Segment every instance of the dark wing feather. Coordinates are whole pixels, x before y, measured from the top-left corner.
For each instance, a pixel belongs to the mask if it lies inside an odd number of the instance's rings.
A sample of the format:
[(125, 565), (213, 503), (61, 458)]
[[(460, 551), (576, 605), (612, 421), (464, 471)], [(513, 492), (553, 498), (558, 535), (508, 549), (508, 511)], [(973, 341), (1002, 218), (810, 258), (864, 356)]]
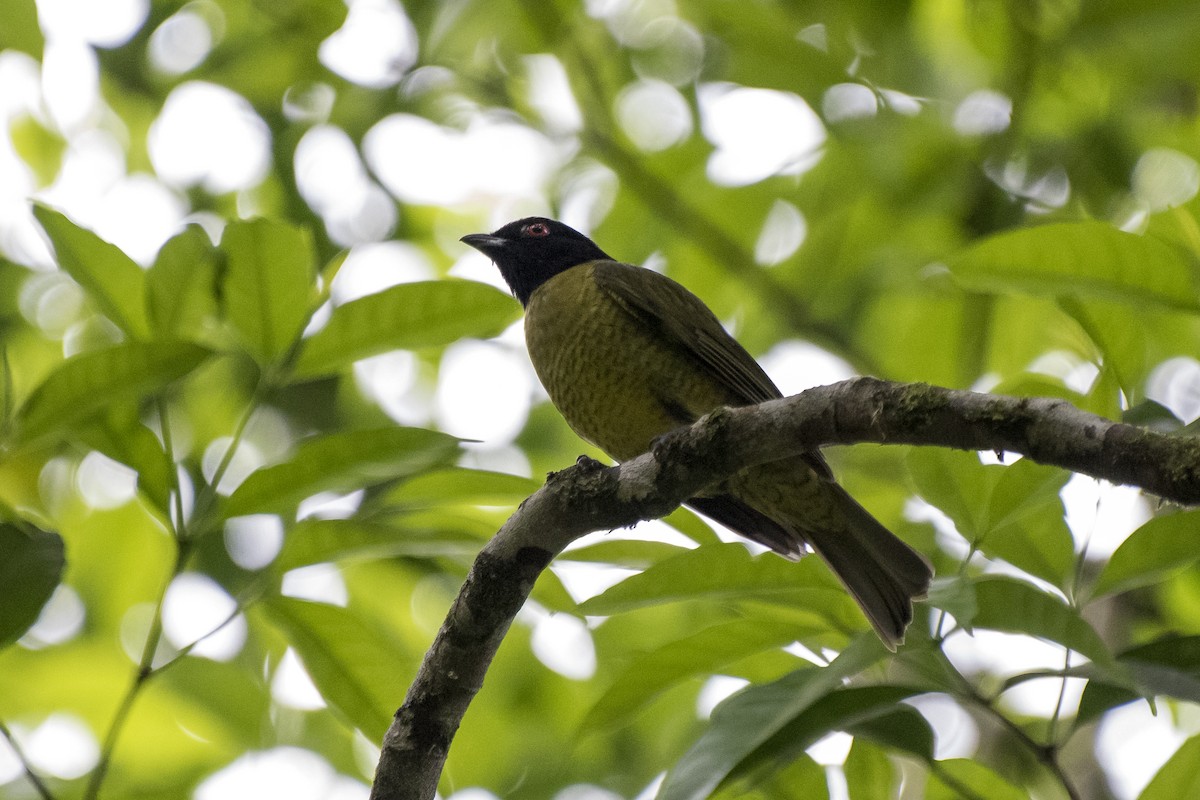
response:
[[(613, 261), (594, 262), (593, 276), (597, 286), (606, 293), (623, 309), (647, 328), (657, 331), (663, 341), (672, 343), (730, 392), (740, 405), (751, 405), (782, 397), (782, 394), (756, 361), (724, 328), (710, 309), (690, 291), (672, 279), (644, 268)], [(833, 480), (832, 473), (819, 451), (804, 454), (805, 461), (824, 479)], [(662, 310), (668, 307), (676, 312), (667, 314)]]
[[(596, 284), (620, 306), (643, 325), (659, 332), (663, 341), (673, 343), (746, 406), (783, 396), (748, 352), (726, 332), (712, 311), (691, 292), (670, 278), (643, 268), (617, 262), (595, 262), (593, 274)], [(671, 308), (673, 313), (663, 313), (665, 308)]]
[(686, 504), (737, 533), (770, 549), (790, 560), (798, 560), (806, 551), (803, 539), (762, 513), (729, 495), (692, 497)]

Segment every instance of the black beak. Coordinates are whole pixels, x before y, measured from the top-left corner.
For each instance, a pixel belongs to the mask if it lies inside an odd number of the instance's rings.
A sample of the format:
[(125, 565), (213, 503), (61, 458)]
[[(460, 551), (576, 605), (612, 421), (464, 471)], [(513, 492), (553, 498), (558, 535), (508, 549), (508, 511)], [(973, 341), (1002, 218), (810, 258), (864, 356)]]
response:
[(484, 254), (494, 258), (496, 254), (507, 246), (509, 240), (489, 234), (472, 234), (461, 237), (460, 240)]

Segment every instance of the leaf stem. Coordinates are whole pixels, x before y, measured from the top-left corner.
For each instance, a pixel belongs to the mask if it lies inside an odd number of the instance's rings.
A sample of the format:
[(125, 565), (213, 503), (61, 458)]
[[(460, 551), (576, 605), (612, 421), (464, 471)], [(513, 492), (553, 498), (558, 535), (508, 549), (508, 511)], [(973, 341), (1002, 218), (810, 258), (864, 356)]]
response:
[(14, 410), (14, 394), (12, 386), (13, 377), (10, 362), (8, 356), (8, 349), (6, 345), (0, 345), (0, 379), (3, 383), (2, 391), (0, 391), (0, 437), (6, 437), (11, 423)]
[(115, 748), (126, 721), (144, 685), (154, 673), (153, 660), (162, 639), (163, 628), (162, 613), (166, 593), (174, 579), (183, 571), (191, 552), (191, 543), (185, 538), (179, 538), (176, 561), (170, 577), (164, 584), (158, 598), (148, 634), (134, 676), (113, 717), (103, 741), (100, 758), (90, 777), (82, 800), (95, 800), (99, 795), (101, 786), (111, 764)]
[(217, 625), (196, 639), (181, 648), (169, 659), (152, 670), (155, 675), (159, 674), (183, 660), (200, 644), (221, 631), (242, 614), (250, 603), (257, 599), (264, 589), (266, 581), (260, 580), (250, 586), (243, 594), (242, 599), (237, 602), (234, 609)]
[(1056, 739), (1056, 731), (1064, 705), (1068, 676), (1066, 672), (1070, 667), (1072, 651), (1068, 648), (1065, 652), (1063, 665), (1064, 673), (1061, 679), (1058, 695), (1052, 715), (1048, 723), (1046, 739), (1048, 746), (1057, 746)]
[[(960, 563), (957, 578), (965, 578), (971, 560), (976, 553), (979, 552), (975, 541), (969, 541), (969, 550)], [(939, 609), (939, 614), (935, 632), (933, 637), (934, 641), (939, 642), (944, 641), (944, 625), (948, 616), (948, 612), (944, 609)]]
[[(1080, 604), (1079, 597), (1083, 594), (1082, 587), (1087, 554), (1094, 534), (1096, 524), (1100, 518), (1102, 497), (1105, 492), (1105, 486), (1110, 484), (1096, 477), (1094, 481), (1099, 491), (1097, 495), (1095, 506), (1095, 515), (1080, 545), (1080, 551), (1076, 556), (1072, 580), (1067, 593), (1067, 598), (1072, 607), (1078, 608)], [(1094, 585), (1086, 588), (1090, 590), (1094, 588)]]
[(41, 777), (36, 773), (15, 736), (3, 721), (0, 721), (0, 733), (8, 743), (24, 771), (27, 778), (38, 794), (44, 800), (55, 800), (54, 794), (50, 790)]
[(965, 678), (960, 675), (941, 647), (937, 647), (932, 650), (936, 657), (942, 659), (953, 675), (959, 675), (959, 689), (951, 693), (966, 703), (971, 703), (997, 722), (1025, 747), (1043, 767), (1049, 771), (1054, 778), (1063, 788), (1070, 800), (1081, 800), (1080, 795), (1058, 762), (1057, 755), (1059, 749), (1056, 744), (1041, 744), (1032, 738), (1027, 732), (995, 706), (994, 698), (990, 699), (979, 693), (978, 689)]
[(157, 407), (166, 463), (170, 476), (170, 488), (173, 494), (173, 512), (168, 512), (169, 521), (172, 535), (178, 540), (185, 525), (185, 515), (182, 498), (182, 492), (178, 474), (178, 466), (175, 456), (167, 405), (165, 401), (160, 395), (157, 399)]
[(230, 466), (250, 421), (258, 408), (261, 397), (265, 393), (264, 382), (260, 381), (256, 387), (246, 409), (236, 424), (229, 444), (215, 470), (211, 479), (204, 484), (196, 502), (193, 519), (195, 523), (185, 535), (192, 536), (200, 536), (207, 532), (207, 517), (215, 502), (220, 484)]

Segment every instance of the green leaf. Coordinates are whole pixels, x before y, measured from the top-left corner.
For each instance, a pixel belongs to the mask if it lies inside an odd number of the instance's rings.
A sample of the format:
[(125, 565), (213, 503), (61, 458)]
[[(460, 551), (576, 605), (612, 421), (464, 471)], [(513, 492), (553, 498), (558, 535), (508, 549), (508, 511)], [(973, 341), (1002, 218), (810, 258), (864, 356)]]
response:
[(1150, 399), (1146, 399), (1123, 412), (1120, 421), (1126, 424), (1149, 429), (1162, 433), (1176, 433), (1184, 427), (1184, 423), (1169, 409), (1157, 401)]
[(35, 0), (0, 0), (0, 17), (6, 21), (0, 28), (0, 50), (13, 49), (24, 52), (38, 60), (42, 59), (44, 41), (38, 21)]
[(1156, 693), (1200, 703), (1200, 636), (1174, 636), (1130, 649), (1120, 655), (1121, 662), (1128, 664), (1140, 683)]
[(789, 644), (805, 633), (790, 626), (747, 619), (711, 626), (685, 638), (667, 644), (657, 650), (636, 657), (588, 712), (581, 726), (585, 729), (600, 729), (624, 723), (664, 691), (690, 677), (714, 673), (724, 666), (752, 654)]
[(582, 616), (578, 609), (578, 605), (563, 583), (560, 577), (551, 569), (546, 569), (541, 572), (537, 578), (534, 588), (530, 595), (532, 600), (552, 612), (563, 612), (578, 617)]
[[(271, 735), (274, 720), (272, 713), (273, 700), (267, 686), (266, 676), (247, 674), (245, 666), (236, 660), (230, 663), (213, 662), (207, 658), (184, 658), (169, 669), (155, 674), (156, 690), (199, 710), (209, 729), (201, 731), (188, 728), (190, 735), (205, 735), (208, 741), (219, 740), (210, 731), (217, 732), (223, 741), (228, 741), (246, 749), (261, 747), (262, 736)], [(260, 624), (250, 632), (252, 642), (264, 632)], [(188, 717), (181, 713), (177, 725), (188, 725)]]
[(724, 598), (779, 596), (790, 600), (808, 599), (815, 605), (833, 603), (846, 593), (828, 571), (815, 559), (805, 559), (798, 564), (787, 561), (769, 553), (754, 557), (740, 543), (724, 543), (687, 550), (621, 582), (581, 604), (586, 614), (609, 615), (651, 605), (693, 599), (697, 597)]
[(1130, 401), (1140, 397), (1148, 366), (1149, 349), (1147, 339), (1149, 332), (1143, 322), (1146, 311), (1139, 305), (1133, 305), (1123, 302), (1092, 299), (1085, 301), (1076, 297), (1061, 297), (1059, 301), (1060, 307), (1073, 318), (1100, 352), (1099, 362), (1101, 369)]
[[(933, 729), (921, 713), (912, 707), (898, 702), (891, 711), (872, 716), (846, 730), (858, 741), (861, 737), (915, 756), (925, 761), (932, 760), (934, 752), (934, 734)], [(921, 690), (909, 687), (907, 697), (921, 693)]]
[(724, 701), (714, 711), (709, 728), (669, 772), (658, 794), (658, 800), (702, 800), (710, 795), (744, 759), (782, 730), (802, 713), (839, 688), (844, 678), (854, 675), (883, 658), (885, 651), (875, 638), (864, 635), (856, 640), (825, 668), (803, 668), (769, 684), (748, 687)]
[[(797, 715), (767, 741), (744, 758), (730, 775), (730, 780), (763, 774), (795, 759), (807, 748), (829, 733), (847, 730), (893, 713), (899, 702), (920, 692), (911, 688), (886, 685), (867, 685), (839, 688), (822, 697)], [(932, 735), (926, 741), (932, 746)]]
[(337, 606), (280, 597), (263, 603), (262, 607), (269, 620), (282, 631), (324, 698), (336, 712), (378, 744), (389, 726), (394, 712), (401, 704), (416, 665), (414, 655), (405, 651), (397, 640), (369, 622), (365, 616)]
[(913, 448), (908, 455), (908, 466), (921, 496), (951, 517), (960, 533), (990, 557), (1001, 558), (1031, 574), (1061, 586), (1073, 568), (1073, 540), (1065, 523), (1063, 507), (1059, 493), (1069, 477), (1069, 472), (1022, 459), (1010, 465), (983, 465), (976, 454), (934, 448)]
[(843, 79), (838, 69), (839, 46), (846, 47), (831, 36), (828, 45), (835, 53), (797, 43), (794, 36), (785, 39), (778, 36), (778, 32), (794, 26), (794, 18), (790, 17), (787, 8), (772, 4), (748, 6), (740, 10), (722, 3), (701, 3), (691, 14), (703, 30), (720, 31), (727, 64), (723, 64), (723, 70), (728, 70), (724, 79), (740, 84), (765, 87), (812, 96)]
[(689, 548), (663, 542), (631, 539), (610, 539), (579, 547), (573, 547), (563, 552), (559, 557), (559, 561), (571, 561), (612, 564), (634, 569), (644, 570), (655, 564), (679, 554)]
[(1165, 308), (1192, 312), (1200, 311), (1200, 296), (1194, 275), (1194, 267), (1186, 252), (1151, 236), (1128, 234), (1100, 221), (1082, 221), (1016, 229), (993, 235), (949, 258), (947, 264), (960, 284), (971, 290), (1004, 293), (1015, 291), (1062, 296), (1091, 295), (1149, 308)]
[(886, 754), (877, 747), (860, 738), (855, 737), (843, 766), (843, 771), (846, 777), (848, 794), (851, 800), (875, 798), (890, 798), (895, 796), (896, 772)]
[[(910, 641), (906, 640), (906, 646), (898, 650), (892, 660), (888, 675), (896, 682), (913, 687), (918, 687), (927, 692), (942, 692), (953, 696), (971, 692), (972, 685), (946, 657), (941, 648), (941, 643), (930, 638), (928, 633), (914, 626), (909, 629)], [(969, 630), (970, 626), (962, 625)]]
[(258, 219), (232, 223), (225, 229), (221, 242), (227, 261), (222, 290), (225, 313), (249, 352), (261, 363), (272, 363), (288, 352), (297, 340), (314, 309), (315, 291), (315, 259), (309, 235), (306, 231), (278, 222)]
[(709, 524), (697, 513), (685, 507), (681, 506), (661, 520), (700, 545), (718, 544), (722, 541)]
[(423, 557), (427, 558), (444, 556), (470, 558), (480, 549), (480, 539), (464, 534), (454, 534), (447, 530), (435, 530), (407, 525), (404, 520), (385, 524), (353, 519), (306, 519), (289, 528), (284, 545), (276, 563), (278, 570), (284, 571), (307, 565), (351, 558), (374, 559), (398, 556)]
[[(308, 86), (328, 75), (316, 54), (320, 44), (338, 29), (347, 16), (346, 4), (325, 2), (321, 0), (296, 0), (274, 5), (269, 12), (247, 13), (249, 9), (239, 9), (240, 13), (232, 13), (228, 7), (222, 7), (222, 41), (225, 46), (221, 58), (207, 60), (203, 67), (204, 79), (238, 93), (258, 109), (276, 105), (292, 90)], [(360, 119), (361, 109), (348, 116), (345, 122)]]
[(1083, 724), (1111, 708), (1143, 697), (1150, 698), (1160, 695), (1200, 703), (1200, 636), (1182, 637), (1171, 637), (1127, 650), (1118, 656), (1118, 662), (1129, 671), (1130, 680), (1122, 683), (1111, 682), (1112, 675), (1097, 675), (1088, 681), (1079, 705), (1078, 716), (1079, 724)]
[(939, 448), (911, 448), (905, 461), (920, 496), (951, 518), (961, 535), (970, 541), (975, 541), (987, 531), (986, 503), (992, 489), (994, 469), (989, 473), (974, 452), (963, 452)]
[(103, 350), (87, 352), (69, 358), (50, 374), (26, 401), (17, 416), (18, 437), (25, 443), (66, 429), (119, 401), (143, 398), (188, 374), (209, 357), (211, 351), (193, 344), (178, 342), (128, 342)]
[(804, 753), (772, 774), (752, 782), (731, 782), (712, 795), (710, 800), (829, 800), (829, 783), (826, 769)]
[(984, 764), (966, 759), (948, 759), (933, 763), (930, 776), (925, 788), (924, 800), (961, 800), (965, 797), (984, 798), (988, 800), (1029, 800), (1029, 792), (1014, 786)]
[(58, 263), (85, 291), (100, 311), (132, 338), (147, 338), (150, 332), (146, 309), (145, 271), (118, 248), (90, 231), (79, 227), (61, 213), (36, 203), (33, 212), (53, 244)]
[(1065, 522), (1065, 510), (1059, 493), (1071, 475), (1066, 470), (1037, 464), (1028, 459), (1023, 459), (1011, 465), (994, 467), (996, 479), (989, 500), (989, 530), (979, 543), (980, 549), (987, 555), (1001, 558), (1031, 574), (1061, 586), (1072, 572), (1074, 564), (1074, 544), (1070, 531)]
[(78, 434), (83, 443), (135, 471), (139, 490), (160, 512), (164, 519), (171, 519), (170, 498), (173, 487), (173, 465), (169, 463), (161, 441), (142, 421), (138, 409), (128, 404), (109, 408), (97, 415), (96, 423), (79, 427)]
[(0, 648), (14, 642), (32, 626), (59, 583), (65, 564), (63, 539), (57, 534), (40, 530), (27, 525), (21, 528), (9, 523), (0, 523)]
[(1200, 559), (1200, 548), (1196, 547), (1195, 532), (1200, 522), (1200, 510), (1191, 510), (1153, 518), (1134, 531), (1115, 551), (1097, 580), (1094, 591), (1096, 597), (1158, 582)]
[(529, 478), (504, 473), (458, 467), (451, 468), (416, 475), (387, 492), (382, 501), (387, 505), (408, 508), (444, 507), (450, 504), (501, 506), (516, 505), (539, 489), (541, 484)]
[(60, 172), (67, 147), (67, 142), (60, 133), (45, 126), (35, 117), (27, 113), (9, 117), (8, 134), (12, 149), (16, 154), (33, 172), (39, 185), (50, 185)]
[(1200, 736), (1194, 736), (1185, 742), (1161, 768), (1139, 796), (1138, 800), (1171, 800), (1200, 796)]
[(210, 241), (207, 233), (198, 225), (189, 225), (185, 230), (165, 243), (147, 274), (148, 303), (150, 320), (161, 337), (201, 340), (205, 325), (219, 314), (216, 294), (219, 254)]
[(418, 428), (389, 427), (332, 434), (301, 441), (289, 461), (255, 471), (229, 496), (225, 511), (229, 517), (258, 513), (272, 513), (290, 510), (303, 499), (324, 491), (345, 492), (396, 479), (445, 465), (458, 454), (458, 440), (446, 434)]
[(994, 386), (989, 392), (999, 395), (1026, 397), (1050, 397), (1063, 399), (1078, 407), (1084, 407), (1087, 397), (1065, 386), (1062, 379), (1036, 373), (1020, 372), (1009, 377)]
[(335, 308), (328, 323), (305, 341), (295, 371), (298, 376), (309, 377), (335, 372), (362, 358), (393, 350), (446, 345), (464, 337), (488, 338), (500, 333), (519, 316), (520, 307), (512, 298), (487, 284), (462, 280), (442, 280), (401, 284), (343, 304)]
[(970, 629), (976, 614), (978, 606), (973, 584), (969, 576), (956, 575), (949, 577), (935, 577), (931, 584), (927, 599), (929, 604), (952, 614), (957, 622), (964, 627)]
[(1073, 609), (1060, 599), (1029, 584), (1004, 577), (987, 576), (976, 579), (975, 588), (978, 608), (974, 621), (975, 626), (1001, 631), (1025, 634), (1050, 640), (1076, 651), (1102, 666), (1115, 666), (1115, 660), (1095, 630)]

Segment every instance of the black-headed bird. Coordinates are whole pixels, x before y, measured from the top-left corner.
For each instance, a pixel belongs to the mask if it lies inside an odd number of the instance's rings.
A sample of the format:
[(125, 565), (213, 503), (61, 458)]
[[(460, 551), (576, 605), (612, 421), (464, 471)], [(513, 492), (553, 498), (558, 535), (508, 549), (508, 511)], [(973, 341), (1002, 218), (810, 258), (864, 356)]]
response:
[[(491, 234), (471, 234), (461, 240), (490, 257), (525, 310), (526, 343), (533, 365), (553, 404), (576, 433), (620, 462), (631, 459), (649, 450), (653, 440), (718, 408), (752, 405), (783, 396), (768, 376), (701, 300), (674, 280), (653, 271), (614, 260), (586, 236), (555, 220), (531, 216), (508, 224)], [(912, 600), (924, 598), (933, 573), (928, 561), (883, 526), (836, 483), (821, 453), (815, 451), (745, 469), (686, 504), (748, 538), (793, 561), (812, 549), (828, 564), (862, 609), (885, 645), (895, 650), (913, 617)]]

